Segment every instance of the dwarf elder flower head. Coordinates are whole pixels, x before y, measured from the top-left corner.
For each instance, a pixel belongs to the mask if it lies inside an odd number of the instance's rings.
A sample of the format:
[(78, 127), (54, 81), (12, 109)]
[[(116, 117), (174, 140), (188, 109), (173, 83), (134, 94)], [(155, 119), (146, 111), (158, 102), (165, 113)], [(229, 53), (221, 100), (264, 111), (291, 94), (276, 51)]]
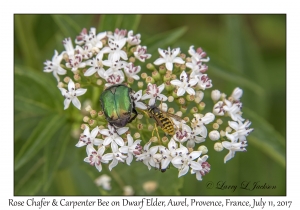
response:
[[(110, 171), (120, 162), (126, 162), (128, 166), (135, 167), (132, 161), (134, 160), (143, 162), (149, 169), (154, 168), (164, 172), (170, 167), (176, 167), (179, 171), (178, 177), (185, 175), (190, 170), (191, 174), (196, 174), (196, 179), (201, 181), (203, 177), (210, 171), (210, 165), (207, 161), (208, 155), (200, 156), (207, 153), (209, 147), (205, 146), (207, 136), (215, 142), (214, 147), (215, 151), (230, 150), (224, 159), (224, 163), (234, 157), (236, 151), (246, 151), (247, 137), (253, 130), (250, 126), (250, 121), (244, 121), (241, 110), (242, 104), (240, 100), (243, 93), (242, 88), (236, 88), (227, 99), (226, 94), (217, 89), (210, 93), (208, 89), (212, 87), (212, 80), (207, 74), (209, 58), (201, 48), (194, 49), (191, 45), (188, 51), (189, 57), (177, 47), (173, 49), (169, 47), (165, 50), (158, 48), (157, 59), (153, 62), (145, 63), (152, 56), (146, 52), (151, 46), (142, 45), (141, 35), (125, 29), (96, 33), (96, 28), (92, 27), (89, 32), (85, 29), (76, 37), (74, 46), (70, 37), (63, 40), (64, 49), (62, 53), (55, 51), (52, 61), (45, 61), (44, 72), (52, 72), (58, 82), (58, 86), (64, 98), (64, 109), (68, 108), (71, 102), (79, 109), (81, 109), (81, 100), (85, 99), (84, 104), (89, 104), (87, 108), (80, 111), (85, 115), (81, 126), (82, 132), (76, 147), (86, 147), (87, 157), (83, 160), (94, 166), (101, 172), (103, 164), (107, 164)], [(103, 108), (92, 103), (91, 96), (94, 100), (107, 87), (113, 85), (125, 91), (121, 94), (112, 87), (109, 98), (111, 106)], [(113, 112), (115, 118), (128, 120), (127, 127), (116, 127), (109, 123), (108, 117)], [(209, 94), (215, 105), (211, 108), (206, 101), (205, 94)], [(91, 90), (96, 90), (84, 97), (76, 98)], [(67, 75), (61, 81), (60, 80), (63, 75)], [(170, 133), (175, 135), (169, 137)], [(78, 119), (77, 115), (74, 119)]]

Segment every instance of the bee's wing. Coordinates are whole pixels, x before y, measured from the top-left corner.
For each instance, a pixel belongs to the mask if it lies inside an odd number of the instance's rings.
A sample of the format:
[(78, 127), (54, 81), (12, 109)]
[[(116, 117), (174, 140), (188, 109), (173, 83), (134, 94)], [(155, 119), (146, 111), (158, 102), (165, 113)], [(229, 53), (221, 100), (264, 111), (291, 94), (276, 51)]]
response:
[(177, 115), (166, 112), (163, 113), (169, 117), (171, 117), (180, 122), (183, 120), (182, 118)]

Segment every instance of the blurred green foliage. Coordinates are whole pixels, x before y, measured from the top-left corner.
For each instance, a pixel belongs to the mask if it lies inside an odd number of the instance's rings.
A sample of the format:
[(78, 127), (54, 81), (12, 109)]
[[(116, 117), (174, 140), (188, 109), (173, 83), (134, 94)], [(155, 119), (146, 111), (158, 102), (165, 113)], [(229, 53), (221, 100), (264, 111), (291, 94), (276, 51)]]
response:
[[(131, 185), (136, 195), (286, 195), (286, 27), (286, 15), (280, 15), (15, 15), (14, 24), (14, 63), (14, 195), (123, 195), (122, 186)], [(105, 165), (101, 173), (83, 161), (86, 153), (84, 148), (75, 148), (79, 133), (74, 132), (80, 127), (82, 116), (73, 106), (63, 111), (63, 98), (57, 87), (55, 78), (50, 74), (43, 73), (43, 62), (52, 58), (55, 49), (62, 53), (63, 49), (62, 40), (67, 37), (75, 38), (83, 28), (88, 28), (97, 26), (97, 32), (119, 28), (133, 30), (142, 36), (142, 45), (146, 45), (153, 59), (158, 58), (157, 48), (180, 47), (181, 51), (187, 53), (188, 48), (193, 45), (197, 48), (201, 46), (210, 58), (208, 74), (213, 83), (213, 89), (218, 89), (228, 94), (237, 86), (244, 90), (243, 101), (244, 118), (251, 120), (254, 131), (248, 138), (247, 153), (236, 153), (235, 157), (224, 165), (223, 160), (227, 150), (218, 153), (213, 150), (213, 142), (207, 139), (205, 143), (210, 151), (208, 161), (212, 167), (210, 173), (203, 177), (203, 182), (197, 181), (194, 175), (189, 174), (177, 179), (178, 172), (174, 168), (168, 169), (165, 173), (155, 170), (148, 171), (145, 165), (133, 161), (131, 168), (121, 163), (110, 172)], [(112, 177), (112, 190), (106, 191), (94, 184), (94, 180), (103, 173)], [(275, 186), (275, 189), (264, 189), (246, 190), (239, 188), (244, 181)], [(143, 184), (148, 181), (156, 181), (159, 187), (150, 194), (143, 189)], [(219, 182), (228, 185), (238, 185), (236, 191), (215, 189)], [(85, 97), (98, 100), (97, 95), (101, 90), (94, 89), (94, 95), (86, 93)], [(206, 188), (209, 182), (215, 183), (213, 189)], [(205, 92), (207, 99), (210, 95), (210, 90)]]

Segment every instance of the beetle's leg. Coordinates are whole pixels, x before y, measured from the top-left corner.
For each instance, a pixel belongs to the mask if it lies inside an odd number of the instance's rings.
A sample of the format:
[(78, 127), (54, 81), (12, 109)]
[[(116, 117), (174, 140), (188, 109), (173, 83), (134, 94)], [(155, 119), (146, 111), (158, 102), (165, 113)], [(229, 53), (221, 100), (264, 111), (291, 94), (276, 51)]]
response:
[(110, 123), (109, 123), (113, 128), (114, 126), (114, 131), (120, 136), (121, 136), (117, 131), (117, 129), (119, 128), (114, 125)]
[(136, 118), (138, 114), (136, 110), (134, 108), (132, 111), (134, 115), (132, 115), (134, 116), (130, 118), (128, 122), (130, 123), (131, 122)]

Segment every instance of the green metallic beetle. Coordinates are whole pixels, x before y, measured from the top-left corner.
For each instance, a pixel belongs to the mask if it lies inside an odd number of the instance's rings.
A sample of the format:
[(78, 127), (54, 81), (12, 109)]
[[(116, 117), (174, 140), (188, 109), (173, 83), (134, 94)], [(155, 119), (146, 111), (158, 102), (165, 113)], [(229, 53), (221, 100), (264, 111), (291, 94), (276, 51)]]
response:
[(100, 97), (100, 100), (104, 114), (106, 118), (109, 123), (110, 124), (115, 127), (123, 127), (128, 123), (132, 122), (137, 116), (137, 111), (136, 111), (134, 102), (131, 96), (132, 92), (133, 93), (132, 89), (127, 86), (123, 84), (117, 84), (111, 86), (104, 90)]

